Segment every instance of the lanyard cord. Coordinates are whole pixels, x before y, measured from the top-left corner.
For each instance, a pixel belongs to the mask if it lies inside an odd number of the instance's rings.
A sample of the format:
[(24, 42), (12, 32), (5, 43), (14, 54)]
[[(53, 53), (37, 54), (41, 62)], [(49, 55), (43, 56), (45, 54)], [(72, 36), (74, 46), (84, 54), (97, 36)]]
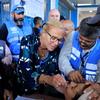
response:
[(85, 67), (88, 57), (90, 53), (91, 52), (87, 52), (82, 56), (83, 55), (80, 56), (81, 60), (81, 62), (80, 69), (79, 69), (82, 75), (85, 76)]

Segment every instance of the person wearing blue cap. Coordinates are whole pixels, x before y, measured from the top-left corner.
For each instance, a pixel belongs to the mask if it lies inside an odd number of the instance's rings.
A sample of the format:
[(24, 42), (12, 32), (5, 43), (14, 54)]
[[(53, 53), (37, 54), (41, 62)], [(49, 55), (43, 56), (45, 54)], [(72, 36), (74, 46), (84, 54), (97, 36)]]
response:
[(16, 6), (12, 7), (11, 12), (11, 18), (4, 23), (1, 27), (0, 30), (0, 35), (1, 33), (0, 38), (0, 39), (5, 40), (10, 49), (13, 56), (13, 62), (18, 62), (19, 55), (20, 51), (20, 42), (22, 38), (23, 37), (27, 35), (32, 34), (32, 29), (30, 25), (28, 23), (24, 22), (24, 14), (25, 10), (24, 7), (18, 4), (19, 5), (14, 5)]
[[(24, 7), (20, 5), (16, 5), (11, 9), (11, 13), (13, 17), (14, 16), (14, 21), (15, 21), (17, 26), (20, 27), (22, 27), (24, 18)], [(13, 15), (14, 13), (15, 15)]]
[(11, 13), (17, 12), (16, 13), (18, 14), (23, 12), (24, 14), (24, 7), (19, 4), (20, 5), (16, 5), (11, 9)]
[[(11, 66), (10, 66), (13, 71), (12, 73), (12, 77), (9, 77), (13, 80), (14, 84), (13, 82), (12, 85), (13, 95), (16, 96), (18, 89), (17, 91), (18, 87), (16, 86), (18, 86), (15, 73), (14, 74), (15, 70), (15, 69), (17, 65), (19, 57), (20, 49), (20, 44), (22, 37), (26, 36), (27, 35), (32, 34), (32, 29), (30, 25), (28, 23), (24, 22), (24, 13), (25, 11), (23, 6), (19, 5), (15, 5), (11, 10), (11, 16), (9, 20), (5, 20), (7, 21), (1, 26), (0, 31), (0, 39), (6, 41), (6, 43), (10, 49), (12, 56), (12, 62)], [(11, 74), (11, 71), (10, 72)]]

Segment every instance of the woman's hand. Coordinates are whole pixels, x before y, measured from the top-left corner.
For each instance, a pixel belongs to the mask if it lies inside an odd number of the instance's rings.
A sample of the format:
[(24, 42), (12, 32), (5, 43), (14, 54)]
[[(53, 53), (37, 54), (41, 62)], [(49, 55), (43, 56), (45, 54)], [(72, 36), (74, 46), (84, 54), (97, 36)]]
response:
[(59, 93), (64, 93), (65, 89), (67, 86), (67, 82), (63, 76), (59, 74), (52, 76), (52, 83), (51, 83), (53, 87), (55, 87), (57, 91), (61, 92)]
[(43, 74), (41, 74), (41, 76), (39, 78), (39, 83), (42, 84), (47, 84), (54, 87), (55, 89), (61, 93), (63, 93), (64, 90), (67, 85), (67, 82), (62, 75), (59, 74), (51, 76)]

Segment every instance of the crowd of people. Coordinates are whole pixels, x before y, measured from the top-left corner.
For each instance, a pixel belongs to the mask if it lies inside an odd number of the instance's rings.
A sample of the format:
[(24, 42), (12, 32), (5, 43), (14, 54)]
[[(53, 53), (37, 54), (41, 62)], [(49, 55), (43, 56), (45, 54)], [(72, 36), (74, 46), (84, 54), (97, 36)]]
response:
[(11, 15), (10, 19), (5, 22), (0, 28), (0, 67), (1, 65), (0, 72), (0, 100), (7, 100), (9, 97), (9, 100), (14, 100), (17, 95), (30, 95), (35, 93), (39, 93), (47, 95), (54, 96), (67, 100), (100, 100), (100, 52), (99, 54), (100, 48), (100, 26), (99, 28), (100, 22), (100, 5), (97, 9), (97, 12), (95, 16), (91, 17), (87, 17), (83, 19), (80, 23), (79, 27), (76, 31), (74, 28), (74, 23), (70, 20), (61, 17), (60, 12), (56, 9), (50, 10), (48, 17), (48, 21), (44, 23), (41, 17), (37, 16), (32, 20), (34, 24), (34, 28), (28, 21), (23, 18), (25, 18), (24, 14), (25, 10), (22, 5), (18, 4), (13, 7), (11, 11)]

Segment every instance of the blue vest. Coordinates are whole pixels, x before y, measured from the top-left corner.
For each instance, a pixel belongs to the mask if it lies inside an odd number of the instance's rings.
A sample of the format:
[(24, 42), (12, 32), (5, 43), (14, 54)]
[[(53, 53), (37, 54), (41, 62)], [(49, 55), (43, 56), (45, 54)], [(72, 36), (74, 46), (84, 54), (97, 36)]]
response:
[(80, 47), (79, 40), (79, 32), (75, 32), (72, 45), (72, 50), (71, 55), (70, 62), (72, 66), (75, 70), (80, 70), (80, 72), (84, 72), (85, 76), (85, 79), (90, 81), (94, 81), (92, 82), (96, 81), (96, 76), (97, 68), (97, 64), (100, 58), (100, 40), (99, 39), (97, 40), (95, 45), (89, 53), (87, 59), (85, 59), (85, 64), (83, 69), (81, 69), (82, 66), (81, 65), (82, 61), (81, 60), (82, 48)]
[(18, 60), (20, 52), (20, 45), (22, 37), (24, 37), (24, 36), (32, 34), (32, 30), (31, 26), (25, 23), (23, 23), (23, 27), (21, 28), (17, 27), (14, 21), (12, 20), (10, 20), (5, 23), (7, 27), (8, 31), (7, 42), (8, 40), (10, 50), (11, 50), (13, 57), (14, 58), (16, 59), (14, 60)]

